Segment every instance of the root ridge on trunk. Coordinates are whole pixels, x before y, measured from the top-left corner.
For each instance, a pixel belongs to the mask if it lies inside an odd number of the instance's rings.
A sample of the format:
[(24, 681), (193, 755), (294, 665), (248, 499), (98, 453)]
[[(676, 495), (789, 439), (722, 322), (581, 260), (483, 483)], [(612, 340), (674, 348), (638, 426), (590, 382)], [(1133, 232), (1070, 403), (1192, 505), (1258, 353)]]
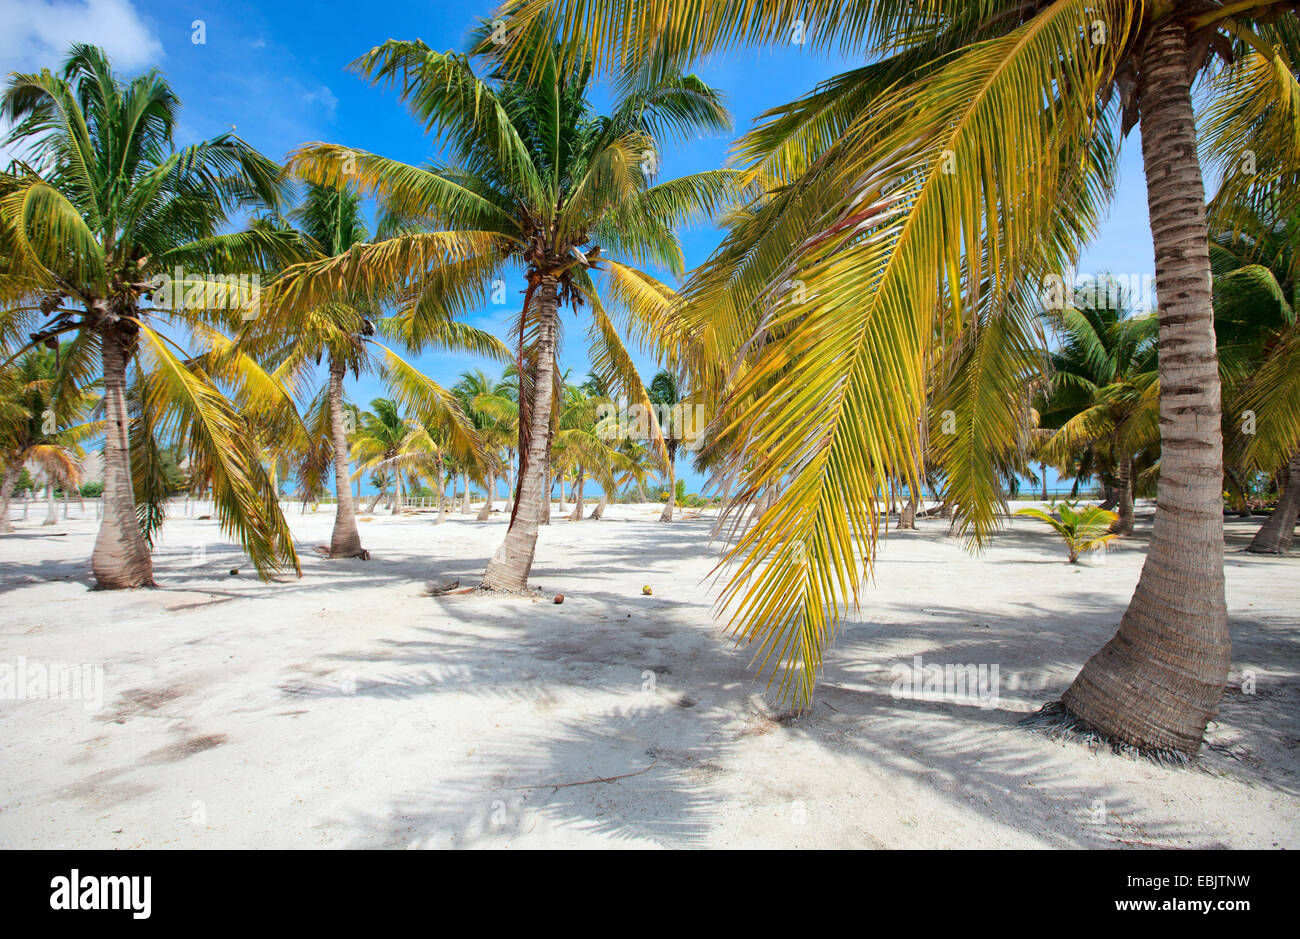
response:
[(1129, 744), (1093, 727), (1070, 712), (1061, 701), (1053, 701), (1044, 705), (1037, 711), (1019, 720), (1018, 724), (1046, 734), (1050, 738), (1083, 743), (1094, 751), (1106, 746), (1112, 753), (1148, 760), (1164, 767), (1185, 767), (1191, 765), (1193, 759), (1180, 750), (1139, 747)]

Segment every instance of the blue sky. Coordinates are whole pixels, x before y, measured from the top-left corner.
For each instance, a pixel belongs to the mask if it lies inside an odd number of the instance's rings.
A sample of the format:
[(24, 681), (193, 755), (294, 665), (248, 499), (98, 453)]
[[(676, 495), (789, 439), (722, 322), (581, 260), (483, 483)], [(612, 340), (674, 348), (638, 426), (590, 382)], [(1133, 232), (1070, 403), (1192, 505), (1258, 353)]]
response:
[[(351, 146), (409, 162), (421, 162), (436, 155), (393, 93), (373, 87), (347, 69), (348, 63), (388, 38), (422, 39), (432, 47), (461, 50), (474, 18), (491, 14), (491, 0), (455, 0), (451, 2), (345, 2), (221, 3), (165, 0), (0, 0), (0, 20), (12, 28), (0, 38), (0, 71), (53, 65), (69, 42), (88, 41), (104, 45), (121, 71), (132, 72), (153, 64), (164, 70), (182, 101), (179, 144), (191, 143), (231, 129), (276, 160), (304, 142), (319, 140)], [(764, 110), (797, 97), (854, 61), (812, 54), (794, 45), (776, 50), (748, 51), (701, 64), (696, 70), (709, 83), (725, 92), (739, 135)], [(1123, 151), (1120, 190), (1106, 225), (1079, 265), (1080, 273), (1107, 271), (1137, 276), (1150, 275), (1154, 267), (1138, 136), (1135, 130)], [(716, 167), (726, 158), (731, 139), (720, 137), (693, 141), (664, 154), (663, 178)], [(415, 361), (437, 381), (450, 385), (463, 369), (480, 367), (495, 375), (500, 366), (463, 357), (424, 355)], [(588, 370), (578, 325), (570, 312), (566, 317), (568, 343), (561, 360), (578, 378)], [(717, 233), (707, 227), (683, 233), (688, 268), (704, 259), (717, 242)], [(505, 337), (511, 309), (488, 306), (470, 321)], [(384, 392), (381, 383), (366, 376), (349, 384), (348, 395), (363, 405)], [(692, 491), (700, 489), (704, 481), (683, 465), (678, 469)], [(646, 378), (655, 370), (648, 357), (637, 357)], [(508, 297), (516, 298), (523, 282), (508, 285)]]

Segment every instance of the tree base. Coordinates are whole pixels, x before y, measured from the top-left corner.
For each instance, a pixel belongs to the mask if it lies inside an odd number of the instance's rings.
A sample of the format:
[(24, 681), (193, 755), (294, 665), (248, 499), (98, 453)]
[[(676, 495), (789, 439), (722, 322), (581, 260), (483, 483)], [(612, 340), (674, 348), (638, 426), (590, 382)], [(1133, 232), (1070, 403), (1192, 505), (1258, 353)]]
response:
[(360, 549), (355, 551), (340, 551), (336, 553), (332, 551), (328, 554), (328, 559), (332, 560), (339, 559), (347, 559), (358, 558), (364, 561), (369, 561), (371, 558), (370, 553), (364, 549)]
[(1164, 767), (1185, 767), (1191, 765), (1193, 759), (1180, 750), (1137, 747), (1104, 733), (1072, 714), (1061, 701), (1054, 701), (1044, 705), (1037, 711), (1021, 719), (1017, 723), (1032, 730), (1044, 733), (1050, 738), (1082, 743), (1094, 751), (1106, 746), (1114, 754), (1145, 759)]

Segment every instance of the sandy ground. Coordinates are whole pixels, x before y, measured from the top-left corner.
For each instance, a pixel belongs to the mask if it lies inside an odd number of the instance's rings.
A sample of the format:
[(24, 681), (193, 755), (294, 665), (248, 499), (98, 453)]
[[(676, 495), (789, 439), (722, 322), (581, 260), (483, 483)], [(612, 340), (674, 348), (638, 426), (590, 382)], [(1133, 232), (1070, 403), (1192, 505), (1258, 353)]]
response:
[[(565, 603), (427, 593), (432, 585), (474, 583), (506, 522), (376, 516), (361, 527), (372, 561), (323, 561), (310, 549), (329, 540), (329, 511), (292, 518), (304, 559), (304, 577), (263, 585), (213, 521), (170, 520), (155, 563), (160, 589), (105, 594), (88, 590), (93, 521), (30, 522), (0, 541), (0, 663), (103, 665), (103, 702), (24, 697), (0, 701), (0, 847), (1013, 847), (1300, 847), (1299, 560), (1243, 555), (1251, 524), (1230, 521), (1227, 579), (1234, 645), (1233, 685), (1198, 766), (1177, 770), (1047, 739), (1016, 726), (1017, 718), (1060, 694), (1084, 661), (1113, 633), (1138, 575), (1150, 518), (1139, 516), (1139, 537), (1092, 566), (1070, 566), (1046, 529), (1019, 519), (981, 557), (968, 556), (935, 519), (887, 538), (861, 621), (845, 625), (810, 713), (795, 718), (762, 697), (765, 687), (710, 613), (708, 519), (656, 524), (657, 507), (618, 506), (601, 522), (556, 521), (543, 533), (532, 581)], [(910, 667), (918, 654), (926, 663), (998, 665), (1001, 689), (997, 704), (896, 698), (894, 666)]]

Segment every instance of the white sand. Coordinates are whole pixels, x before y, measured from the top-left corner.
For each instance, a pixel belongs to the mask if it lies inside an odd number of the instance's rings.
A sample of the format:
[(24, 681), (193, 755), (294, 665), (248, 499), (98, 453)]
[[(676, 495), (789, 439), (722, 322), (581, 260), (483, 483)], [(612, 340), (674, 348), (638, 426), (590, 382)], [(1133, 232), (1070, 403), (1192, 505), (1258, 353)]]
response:
[[(79, 700), (0, 700), (0, 847), (1117, 847), (1132, 843), (1202, 847), (1300, 847), (1298, 767), (1300, 558), (1259, 558), (1240, 553), (1253, 526), (1231, 521), (1227, 576), (1234, 645), (1233, 681), (1254, 670), (1256, 694), (1229, 694), (1209, 739), (1229, 751), (1209, 750), (1195, 769), (1172, 770), (1028, 733), (1015, 720), (1061, 692), (1084, 661), (1114, 631), (1138, 575), (1149, 518), (1140, 518), (1139, 538), (1096, 566), (1071, 566), (1046, 530), (1022, 519), (978, 559), (944, 536), (944, 522), (923, 519), (921, 532), (890, 534), (860, 623), (847, 625), (830, 656), (814, 709), (793, 720), (765, 702), (744, 650), (735, 650), (710, 612), (708, 521), (655, 524), (658, 508), (619, 506), (600, 522), (557, 520), (543, 532), (533, 581), (566, 603), (426, 594), (431, 584), (474, 583), (506, 523), (378, 516), (361, 527), (372, 561), (323, 561), (309, 549), (328, 540), (330, 512), (292, 519), (304, 556), (304, 578), (263, 585), (213, 521), (173, 519), (155, 561), (160, 590), (89, 592), (93, 523), (74, 521), (42, 529), (37, 511), (15, 536), (0, 536), (0, 663), (103, 663), (104, 704), (91, 712)], [(894, 699), (890, 666), (910, 665), (915, 654), (932, 664), (998, 664), (1003, 690), (997, 706)], [(634, 773), (615, 782), (566, 785)]]

